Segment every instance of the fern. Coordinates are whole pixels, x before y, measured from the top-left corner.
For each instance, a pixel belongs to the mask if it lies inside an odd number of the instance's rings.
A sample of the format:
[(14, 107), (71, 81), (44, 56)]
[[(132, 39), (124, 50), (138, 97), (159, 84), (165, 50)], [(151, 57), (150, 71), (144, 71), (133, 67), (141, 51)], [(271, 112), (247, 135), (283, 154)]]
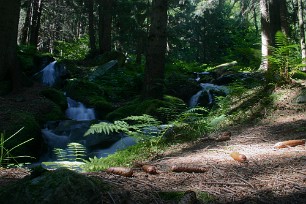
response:
[(85, 160), (83, 159), (86, 155), (86, 149), (82, 144), (76, 143), (70, 143), (67, 145), (67, 149), (55, 148), (53, 151), (57, 157), (57, 160), (62, 161), (81, 161)]
[(92, 125), (88, 131), (87, 130), (84, 136), (87, 136), (91, 134), (99, 133), (103, 133), (109, 135), (111, 133), (115, 132), (119, 132), (122, 128), (122, 124), (114, 123), (100, 122), (100, 123)]
[(70, 156), (72, 160), (79, 161), (83, 161), (83, 159), (86, 155), (86, 148), (82, 145), (78, 143), (69, 143), (68, 146), (67, 150), (68, 154), (68, 156)]
[(268, 76), (270, 81), (274, 81), (278, 83), (289, 82), (291, 77), (298, 68), (301, 62), (301, 60), (299, 52), (299, 46), (296, 44), (291, 44), (289, 40), (285, 35), (285, 34), (281, 32), (277, 32), (275, 36), (275, 41), (276, 47), (271, 47), (272, 53), (272, 55), (268, 58), (270, 63), (271, 63), (270, 75)]

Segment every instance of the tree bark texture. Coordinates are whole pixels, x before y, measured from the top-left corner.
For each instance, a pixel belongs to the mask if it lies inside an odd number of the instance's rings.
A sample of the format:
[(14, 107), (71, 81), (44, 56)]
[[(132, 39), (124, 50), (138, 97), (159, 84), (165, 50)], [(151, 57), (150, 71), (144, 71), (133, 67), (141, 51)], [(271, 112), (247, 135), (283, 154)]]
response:
[(113, 0), (99, 0), (100, 5), (99, 6), (99, 45), (100, 53), (103, 54), (103, 53), (111, 51), (111, 41), (112, 21), (112, 16)]
[(261, 20), (261, 39), (262, 47), (261, 45), (262, 55), (262, 61), (260, 67), (263, 70), (268, 70), (268, 63), (269, 49), (269, 45), (271, 45), (270, 25), (269, 8), (269, 4), (268, 0), (260, 0), (260, 4)]
[[(18, 67), (17, 66), (17, 42), (18, 28), (20, 8), (20, 0), (1, 0), (0, 9), (1, 14), (0, 17), (0, 81), (6, 80), (8, 75), (10, 72), (12, 77), (17, 75), (16, 71)], [(13, 78), (13, 81), (17, 79)]]
[(303, 2), (302, 0), (298, 0), (298, 15), (299, 23), (300, 37), (300, 41), (302, 57), (302, 62), (305, 63), (306, 63), (306, 51), (305, 34), (305, 29), (304, 24), (303, 11), (304, 7)]
[(88, 0), (87, 3), (88, 19), (88, 27), (90, 46), (91, 53), (95, 53), (96, 51), (96, 40), (95, 36), (94, 19), (94, 15), (93, 11), (94, 5), (94, 0)]
[(168, 0), (153, 0), (152, 4), (151, 19), (151, 24), (148, 39), (146, 62), (144, 81), (144, 92), (143, 96), (146, 98), (163, 98), (163, 82), (164, 78), (165, 58), (167, 38), (166, 29), (167, 31), (167, 16)]

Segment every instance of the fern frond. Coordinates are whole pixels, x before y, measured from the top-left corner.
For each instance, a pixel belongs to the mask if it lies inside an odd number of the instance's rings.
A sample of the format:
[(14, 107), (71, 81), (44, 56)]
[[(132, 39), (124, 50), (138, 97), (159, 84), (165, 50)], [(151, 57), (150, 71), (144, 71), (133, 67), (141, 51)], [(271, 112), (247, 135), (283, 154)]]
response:
[(85, 136), (89, 136), (87, 135), (98, 133), (103, 133), (109, 135), (111, 133), (115, 132), (119, 132), (120, 129), (121, 131), (121, 127), (115, 124), (111, 123), (103, 122), (101, 122), (98, 124), (91, 125), (90, 129), (86, 131), (87, 132), (83, 135)]

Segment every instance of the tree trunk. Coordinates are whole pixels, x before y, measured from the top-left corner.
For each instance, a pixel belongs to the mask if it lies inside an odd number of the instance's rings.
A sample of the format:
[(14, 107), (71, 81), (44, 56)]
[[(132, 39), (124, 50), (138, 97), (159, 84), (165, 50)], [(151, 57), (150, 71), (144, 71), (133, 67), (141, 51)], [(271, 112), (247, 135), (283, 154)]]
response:
[(275, 36), (277, 32), (282, 30), (281, 28), (280, 11), (280, 4), (279, 0), (269, 0), (270, 2), (269, 6), (268, 4), (268, 9), (270, 20), (270, 38), (271, 46), (275, 46)]
[(270, 32), (270, 25), (269, 21), (270, 21), (269, 13), (268, 0), (260, 0), (261, 21), (261, 30), (262, 56), (262, 61), (260, 67), (260, 69), (267, 71), (269, 66), (268, 62), (269, 50), (269, 45), (271, 45)]
[(286, 0), (280, 0), (279, 4), (281, 5), (279, 6), (280, 12), (280, 17), (281, 29), (284, 34), (288, 37), (290, 36), (290, 28), (288, 22), (288, 11), (287, 4)]
[(144, 81), (144, 87), (143, 94), (144, 98), (159, 98), (159, 99), (163, 97), (163, 84), (164, 78), (165, 58), (167, 38), (166, 30), (167, 28), (167, 16), (168, 0), (153, 0), (152, 4), (151, 19), (151, 24), (148, 38), (148, 42), (146, 59), (146, 63)]
[(11, 74), (11, 80), (13, 84), (13, 88), (18, 88), (20, 81), (18, 78), (19, 74), (18, 74), (17, 51), (17, 44), (18, 26), (19, 20), (20, 4), (20, 0), (2, 0), (0, 6), (0, 13), (1, 11), (0, 20), (0, 82), (6, 79), (9, 73)]
[(96, 40), (95, 36), (94, 19), (94, 15), (93, 10), (94, 4), (94, 0), (89, 0), (84, 2), (87, 2), (88, 20), (89, 37), (90, 52), (92, 53), (92, 54), (96, 52)]
[(99, 11), (99, 45), (100, 53), (103, 54), (103, 53), (111, 51), (111, 40), (112, 20), (112, 14), (113, 0), (100, 0)]
[(28, 2), (27, 0), (27, 11), (24, 24), (21, 32), (21, 36), (20, 43), (23, 44), (27, 44), (29, 39), (29, 32), (31, 24), (32, 12), (32, 8), (33, 0), (29, 0)]
[(39, 29), (40, 29), (41, 15), (43, 5), (42, 1), (44, 0), (34, 0), (33, 5), (33, 12), (31, 25), (30, 32), (30, 36), (29, 43), (34, 46), (37, 47), (38, 43)]
[[(305, 64), (306, 64), (306, 52), (305, 35), (305, 31), (303, 15), (303, 2), (302, 0), (298, 0), (298, 16), (299, 22), (300, 38), (301, 49), (302, 57), (302, 63)], [(306, 69), (304, 66), (303, 70)]]

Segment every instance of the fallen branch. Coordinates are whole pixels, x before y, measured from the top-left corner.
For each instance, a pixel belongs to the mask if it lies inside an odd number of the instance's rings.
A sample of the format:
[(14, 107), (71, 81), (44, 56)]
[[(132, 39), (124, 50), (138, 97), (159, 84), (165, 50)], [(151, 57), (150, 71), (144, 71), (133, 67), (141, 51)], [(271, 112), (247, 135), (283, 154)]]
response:
[(133, 170), (131, 168), (119, 167), (111, 167), (107, 169), (106, 172), (109, 173), (115, 174), (127, 177), (131, 177), (133, 174)]
[(278, 149), (282, 148), (293, 147), (300, 145), (305, 145), (305, 140), (289, 140), (287, 141), (279, 142), (274, 145), (274, 148), (278, 148)]
[(171, 167), (171, 171), (176, 172), (180, 172), (195, 173), (203, 173), (207, 171), (207, 168), (203, 167), (187, 166), (188, 165), (180, 166), (174, 165)]

